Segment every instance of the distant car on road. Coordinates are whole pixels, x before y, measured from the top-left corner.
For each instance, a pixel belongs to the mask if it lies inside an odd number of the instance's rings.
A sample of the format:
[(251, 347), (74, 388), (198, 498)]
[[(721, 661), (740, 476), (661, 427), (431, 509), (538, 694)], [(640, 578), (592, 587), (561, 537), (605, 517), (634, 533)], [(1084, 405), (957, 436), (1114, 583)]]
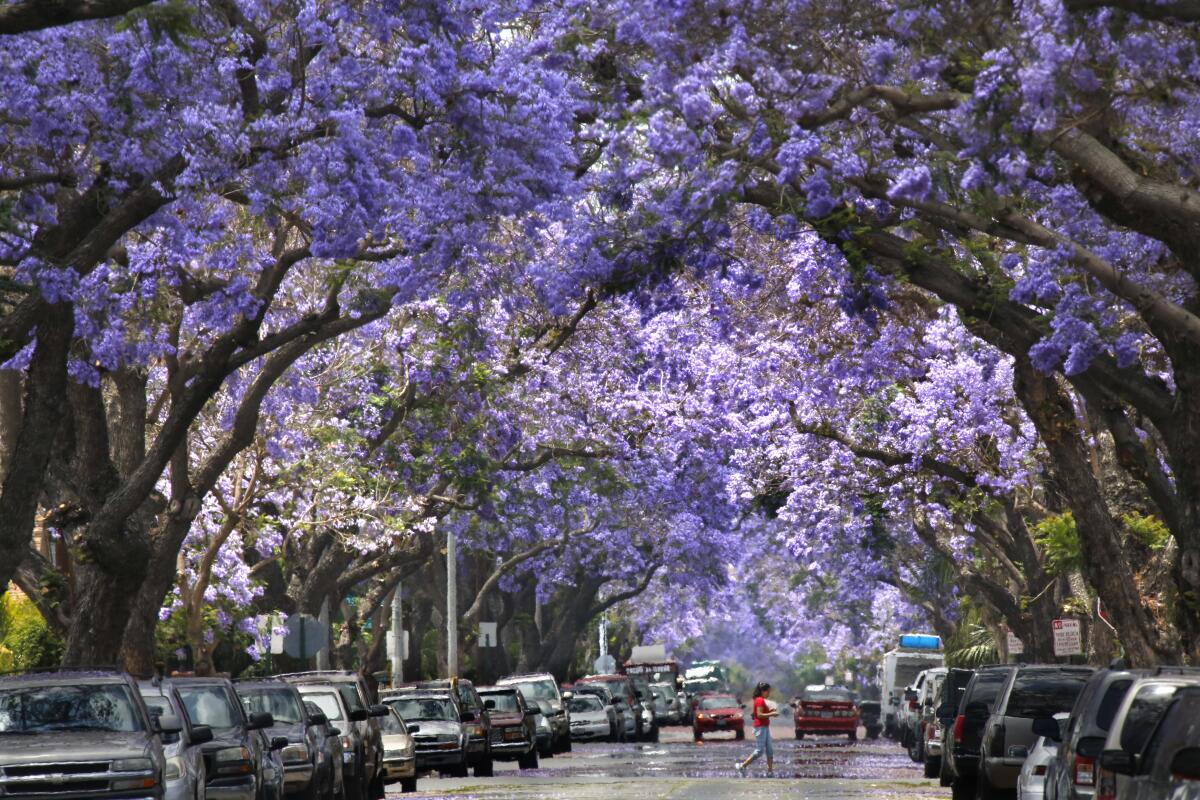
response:
[(599, 683), (580, 683), (574, 685), (570, 690), (576, 695), (592, 695), (598, 697), (605, 708), (610, 725), (609, 741), (625, 741), (625, 703), (613, 693), (607, 684)]
[(456, 695), (447, 689), (385, 694), (382, 699), (398, 713), (405, 722), (415, 742), (417, 771), (435, 770), (456, 777), (467, 777), (469, 764), (468, 733), (463, 721), (463, 712)]
[(740, 703), (733, 695), (717, 693), (700, 694), (694, 711), (693, 728), (693, 737), (695, 741), (702, 741), (705, 733), (732, 732), (737, 740), (745, 739), (744, 704)]
[(795, 738), (799, 740), (810, 734), (847, 736), (850, 741), (856, 741), (859, 722), (859, 711), (849, 690), (839, 686), (808, 685), (792, 703)]
[(548, 673), (532, 673), (506, 676), (497, 681), (497, 685), (518, 687), (528, 703), (535, 704), (544, 703), (545, 707), (541, 709), (552, 729), (551, 752), (570, 752), (571, 746), (570, 721), (564, 698), (555, 677)]
[(611, 732), (610, 720), (608, 711), (599, 697), (593, 694), (579, 693), (566, 701), (571, 717), (571, 736), (577, 741), (590, 741), (608, 739)]

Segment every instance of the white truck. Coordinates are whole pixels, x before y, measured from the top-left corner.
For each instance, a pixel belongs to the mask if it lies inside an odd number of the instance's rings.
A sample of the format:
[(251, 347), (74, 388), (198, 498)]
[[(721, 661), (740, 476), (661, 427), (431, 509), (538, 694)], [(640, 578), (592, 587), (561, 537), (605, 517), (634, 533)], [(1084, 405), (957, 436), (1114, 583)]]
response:
[(905, 689), (910, 686), (919, 674), (927, 669), (944, 666), (945, 659), (940, 637), (927, 634), (905, 634), (900, 636), (898, 647), (884, 654), (882, 667), (881, 710), (885, 735), (892, 739), (901, 734), (900, 721), (900, 712), (905, 703)]

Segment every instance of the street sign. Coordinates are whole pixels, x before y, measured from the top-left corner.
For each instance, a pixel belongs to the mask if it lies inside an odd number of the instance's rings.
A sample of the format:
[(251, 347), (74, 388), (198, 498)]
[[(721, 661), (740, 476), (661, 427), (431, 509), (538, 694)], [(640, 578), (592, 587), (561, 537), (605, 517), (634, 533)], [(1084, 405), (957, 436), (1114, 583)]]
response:
[(1079, 619), (1054, 619), (1052, 624), (1054, 655), (1061, 656), (1079, 655), (1083, 653), (1081, 627)]
[(832, 686), (836, 683), (834, 677), (830, 675), (826, 675), (824, 681), (825, 686)]
[(606, 654), (596, 659), (593, 665), (596, 674), (605, 675), (614, 674), (617, 668), (615, 659), (612, 655)]
[(496, 622), (479, 622), (479, 647), (495, 647), (498, 643), (498, 627)]
[[(400, 657), (406, 661), (409, 657), (409, 634), (406, 630), (402, 632), (402, 644)], [(395, 649), (395, 635), (394, 631), (390, 630), (386, 634), (386, 647), (388, 653), (393, 653)]]
[(1011, 631), (1007, 631), (1007, 651), (1009, 655), (1019, 655), (1024, 653), (1024, 645), (1022, 640), (1015, 636)]
[(313, 657), (328, 644), (328, 630), (319, 620), (309, 615), (293, 615), (287, 620), (288, 634), (283, 639), (283, 651), (292, 657), (305, 659)]

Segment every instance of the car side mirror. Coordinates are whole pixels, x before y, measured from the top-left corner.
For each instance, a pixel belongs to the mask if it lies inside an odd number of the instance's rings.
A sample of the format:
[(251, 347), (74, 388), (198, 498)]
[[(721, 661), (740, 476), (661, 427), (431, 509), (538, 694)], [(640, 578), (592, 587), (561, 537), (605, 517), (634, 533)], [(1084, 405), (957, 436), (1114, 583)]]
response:
[(350, 721), (358, 722), (365, 721), (371, 716), (368, 710), (364, 708), (361, 708), (350, 711), (349, 716)]
[(574, 697), (574, 692), (570, 691), (566, 691), (562, 693), (562, 697), (564, 701), (568, 701)]
[(274, 726), (274, 719), (272, 714), (268, 712), (254, 712), (249, 717), (249, 722), (247, 726), (248, 730), (260, 730)]
[(408, 734), (411, 734), (420, 731), (420, 725), (416, 723), (406, 723), (406, 730)]
[(530, 707), (525, 709), (525, 716), (530, 717), (535, 717), (541, 713), (539, 709)]
[(914, 701), (918, 699), (918, 691), (911, 689), (906, 689), (903, 696), (905, 701)]
[(328, 724), (328, 718), (324, 713), (309, 714), (309, 727), (323, 726)]
[(170, 715), (163, 715), (154, 718), (154, 724), (158, 733), (163, 734), (176, 734), (181, 732), (183, 728), (182, 721), (178, 716)]
[(493, 710), (496, 708), (496, 704), (495, 700), (489, 699), (484, 701), (484, 705), (485, 709), (489, 710)]
[(1058, 721), (1050, 717), (1040, 717), (1034, 719), (1032, 725), (1032, 731), (1035, 735), (1043, 737), (1049, 741), (1061, 741), (1061, 734)]
[(289, 741), (286, 736), (276, 736), (271, 738), (271, 750), (281, 750), (287, 747), (289, 743)]
[(200, 725), (192, 728), (191, 735), (191, 744), (196, 745), (204, 744), (212, 741), (214, 737), (212, 729), (208, 726)]
[(384, 717), (389, 716), (390, 712), (389, 707), (381, 704), (373, 705), (369, 708), (369, 717)]
[(1175, 780), (1186, 781), (1200, 781), (1200, 747), (1186, 747), (1177, 751), (1170, 764), (1172, 776)]
[[(328, 735), (330, 736), (337, 737), (341, 736), (342, 732), (339, 728), (333, 727), (329, 729)], [(408, 730), (412, 730), (411, 728)]]
[(476, 715), (471, 711), (467, 710), (462, 712), (461, 717), (461, 722), (472, 722), (476, 721)]
[(1024, 759), (1028, 758), (1029, 752), (1028, 746), (1024, 745), (1015, 745), (1008, 748), (1008, 757), (1015, 759)]
[(1134, 775), (1136, 770), (1136, 755), (1120, 749), (1112, 749), (1101, 752), (1099, 762), (1101, 767), (1115, 773), (1125, 775)]

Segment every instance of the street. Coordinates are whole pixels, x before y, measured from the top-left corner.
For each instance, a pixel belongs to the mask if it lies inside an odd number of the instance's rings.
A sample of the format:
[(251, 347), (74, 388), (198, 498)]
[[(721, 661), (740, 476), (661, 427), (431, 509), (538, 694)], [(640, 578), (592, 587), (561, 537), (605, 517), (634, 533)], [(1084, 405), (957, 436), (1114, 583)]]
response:
[[(752, 751), (752, 740), (734, 741), (730, 735), (720, 735), (696, 745), (688, 728), (666, 728), (659, 744), (576, 744), (573, 752), (542, 760), (539, 770), (518, 771), (512, 763), (497, 763), (495, 779), (458, 779), (420, 778), (416, 798), (543, 798), (547, 800), (609, 800), (675, 798), (686, 800), (805, 798), (812, 800), (929, 800), (949, 797), (949, 790), (940, 788), (935, 781), (922, 778), (919, 765), (914, 765), (896, 743), (883, 739), (851, 743), (842, 739), (822, 738), (794, 741), (789, 724), (773, 725), (776, 755), (775, 778), (765, 778), (765, 763), (761, 760), (750, 767), (746, 778), (737, 777), (734, 762)], [(388, 793), (398, 792), (398, 785), (392, 785)]]

